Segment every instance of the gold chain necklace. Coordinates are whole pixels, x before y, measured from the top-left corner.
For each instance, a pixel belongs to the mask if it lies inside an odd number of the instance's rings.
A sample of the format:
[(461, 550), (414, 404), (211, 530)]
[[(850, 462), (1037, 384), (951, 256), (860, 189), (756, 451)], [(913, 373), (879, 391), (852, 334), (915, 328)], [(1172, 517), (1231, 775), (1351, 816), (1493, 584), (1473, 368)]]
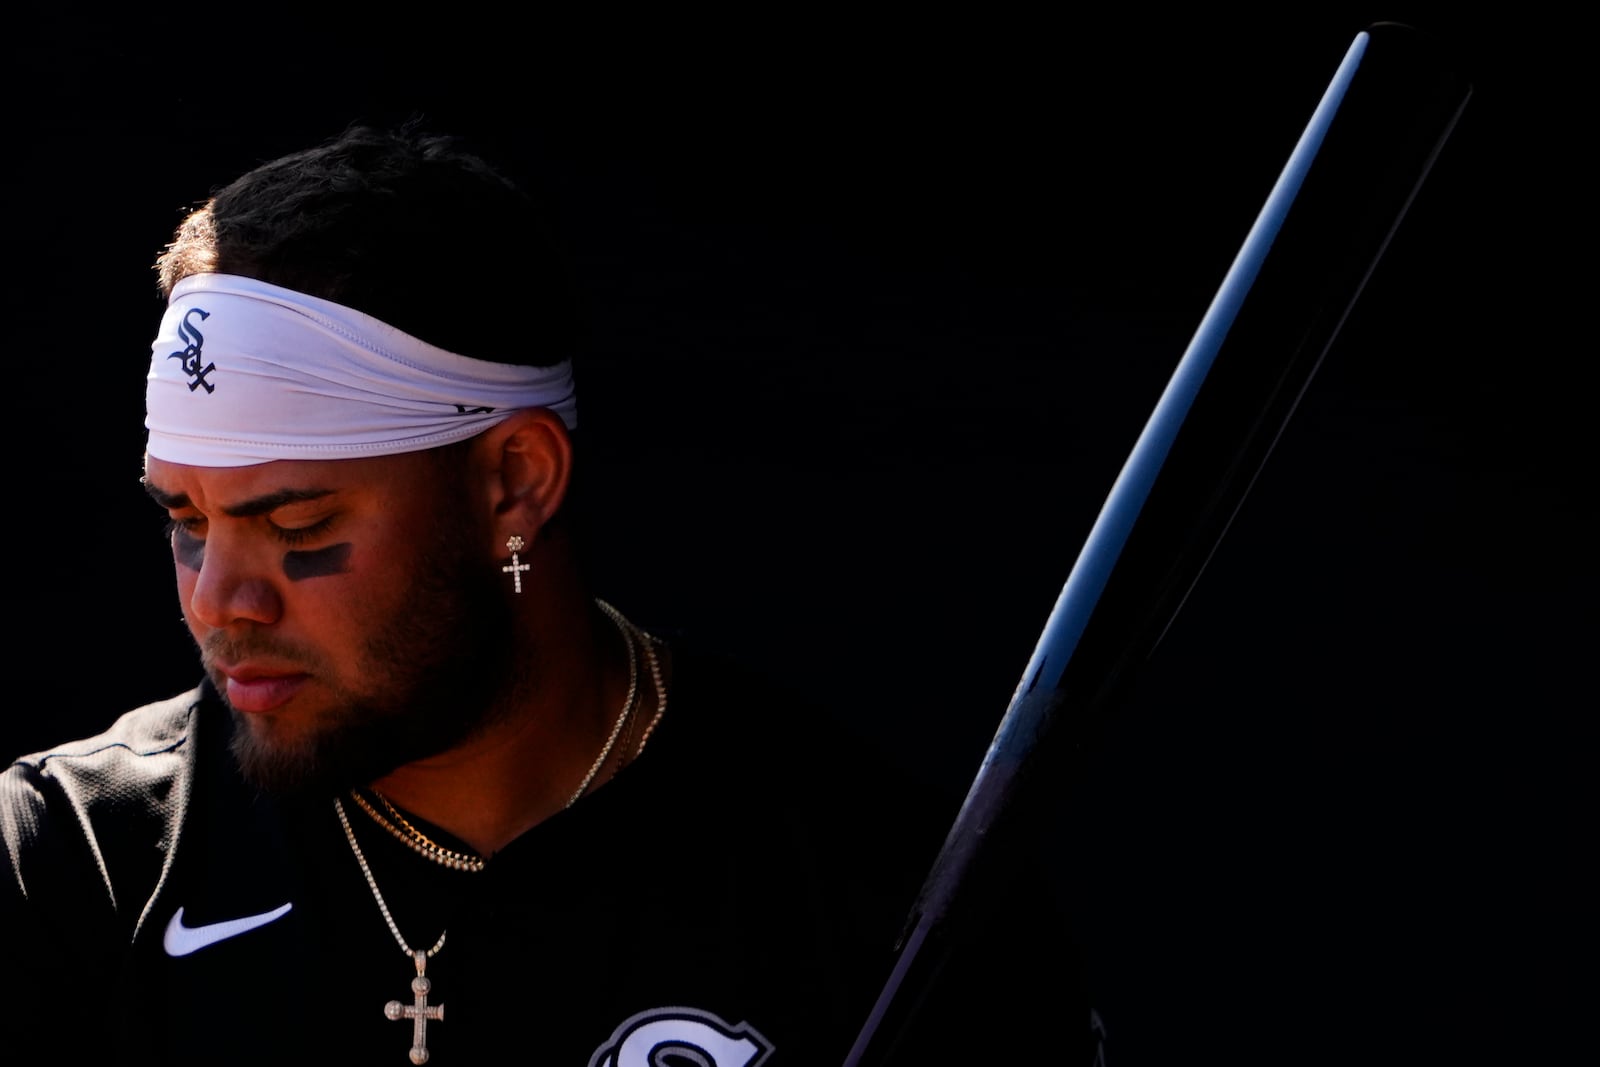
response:
[(386, 810), (387, 816), (374, 808), (359, 791), (353, 789), (348, 792), (351, 799), (375, 822), (396, 838), (427, 858), (452, 869), (476, 872), (483, 871), (487, 859), (474, 853), (461, 852), (441, 846), (411, 824), (382, 794), (372, 789), (372, 794)]

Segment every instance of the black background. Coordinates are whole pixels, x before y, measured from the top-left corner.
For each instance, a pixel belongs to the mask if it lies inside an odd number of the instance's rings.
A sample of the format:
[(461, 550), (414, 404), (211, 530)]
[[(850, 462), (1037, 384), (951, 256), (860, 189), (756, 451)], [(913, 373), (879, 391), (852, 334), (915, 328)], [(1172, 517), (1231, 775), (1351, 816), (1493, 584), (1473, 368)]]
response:
[(1566, 325), (1588, 300), (1577, 30), (1558, 21), (1346, 6), (1257, 19), (1165, 15), (787, 11), (578, 20), (457, 5), (391, 21), (289, 9), (23, 13), (7, 29), (10, 364), (7, 749), (19, 753), (98, 728), (120, 711), (196, 680), (155, 512), (139, 489), (142, 379), (160, 309), (149, 264), (184, 211), (245, 168), (361, 121), (423, 115), (474, 138), (543, 192), (571, 250), (593, 328), (581, 381), (602, 593), (640, 619), (724, 643), (814, 692), (840, 719), (845, 742), (873, 745), (959, 802), (1104, 496), (1353, 36), (1378, 18), (1408, 21), (1442, 41), (1472, 75), (1476, 93), (1216, 557), (1086, 770), (1060, 786), (1050, 859), (1084, 940), (1116, 1067), (1178, 1062), (1568, 1062), (1563, 1038), (1593, 1007), (1577, 987), (1589, 929), (1577, 861), (1595, 842), (1585, 811), (1594, 577), (1586, 376), (1594, 345)]

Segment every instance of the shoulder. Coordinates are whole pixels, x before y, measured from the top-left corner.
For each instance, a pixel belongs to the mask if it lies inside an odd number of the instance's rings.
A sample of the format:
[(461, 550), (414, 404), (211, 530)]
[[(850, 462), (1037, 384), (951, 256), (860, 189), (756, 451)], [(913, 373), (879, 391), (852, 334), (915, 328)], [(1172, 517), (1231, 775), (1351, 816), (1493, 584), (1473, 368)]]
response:
[(813, 820), (837, 819), (867, 834), (877, 818), (894, 819), (905, 833), (904, 818), (928, 817), (947, 799), (908, 779), (895, 762), (841, 712), (819, 701), (813, 693), (769, 670), (721, 650), (687, 642), (674, 642), (670, 706), (662, 721), (661, 744), (685, 764), (721, 768), (709, 784), (723, 793), (739, 787), (803, 811)]
[(170, 828), (189, 779), (201, 689), (127, 712), (101, 733), (20, 757), (0, 774), (0, 838), (14, 878), (5, 891), (36, 902), (55, 895), (63, 882), (96, 884), (95, 896), (115, 895), (115, 884), (120, 875), (146, 872), (170, 841)]
[(199, 690), (125, 713), (103, 732), (21, 757), (0, 771), (0, 852), (5, 856), (7, 877), (0, 884), (0, 929), (7, 931), (7, 945), (27, 966), (0, 972), (0, 997), (28, 1022), (16, 1036), (26, 1060), (31, 1042), (47, 1043), (104, 1017), (101, 1010), (123, 964), (123, 955), (168, 867), (191, 772), (194, 728), (200, 703)]
[(16, 763), (40, 766), (50, 762), (69, 764), (120, 749), (132, 755), (146, 755), (170, 749), (184, 741), (191, 727), (193, 715), (202, 699), (202, 687), (197, 687), (184, 693), (134, 709), (120, 716), (104, 731), (95, 735), (71, 741), (19, 758)]
[(179, 772), (192, 741), (195, 719), (202, 698), (200, 688), (127, 712), (101, 733), (19, 757), (0, 776), (0, 795), (8, 802), (28, 795), (55, 792), (72, 803), (86, 808), (127, 802), (130, 793), (159, 785)]
[[(705, 649), (674, 645), (675, 686), (663, 730), (661, 756), (699, 776), (695, 788), (719, 830), (781, 849), (785, 872), (794, 876), (786, 912), (769, 929), (802, 923), (812, 936), (838, 939), (840, 964), (828, 979), (854, 1007), (846, 1020), (863, 1023), (898, 960), (896, 944), (923, 906), (931, 881), (946, 885), (944, 845), (963, 798), (912, 774), (848, 717), (861, 709), (843, 698), (833, 703), (756, 666)], [(906, 1062), (996, 1062), (1026, 1059), (1047, 1050), (1061, 1053), (1054, 1063), (1087, 1064), (1094, 1060), (1091, 1012), (1067, 906), (1043, 858), (1065, 846), (1032, 821), (1013, 819), (984, 852), (982, 869), (962, 876), (961, 908), (942, 917), (939, 935), (908, 981), (915, 1022), (899, 1037)], [(728, 770), (712, 775), (707, 760)]]
[(805, 689), (762, 667), (722, 651), (675, 642), (671, 704), (662, 724), (659, 758), (671, 768), (676, 790), (694, 793), (722, 831), (812, 860), (825, 873), (836, 903), (858, 904), (868, 910), (858, 917), (864, 925), (887, 924), (897, 932), (954, 810), (950, 798), (907, 776), (869, 736)]

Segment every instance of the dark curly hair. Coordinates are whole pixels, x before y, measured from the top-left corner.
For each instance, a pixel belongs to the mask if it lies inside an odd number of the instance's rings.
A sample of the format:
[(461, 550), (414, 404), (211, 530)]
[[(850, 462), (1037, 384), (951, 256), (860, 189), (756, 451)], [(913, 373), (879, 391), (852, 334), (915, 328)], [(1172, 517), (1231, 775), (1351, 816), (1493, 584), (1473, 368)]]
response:
[(564, 258), (531, 195), (453, 135), (426, 132), (416, 119), (390, 130), (356, 124), (319, 145), (264, 163), (223, 187), (185, 218), (155, 264), (163, 298), (182, 277), (211, 271), (247, 276), (350, 306), (441, 348), (481, 360), (543, 366), (574, 356), (579, 321)]

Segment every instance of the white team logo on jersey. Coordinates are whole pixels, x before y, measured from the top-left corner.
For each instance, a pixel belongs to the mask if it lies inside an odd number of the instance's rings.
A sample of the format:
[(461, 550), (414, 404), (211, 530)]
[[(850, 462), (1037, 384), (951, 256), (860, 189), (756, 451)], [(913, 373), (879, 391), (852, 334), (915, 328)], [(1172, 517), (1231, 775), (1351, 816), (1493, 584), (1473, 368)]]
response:
[(633, 1015), (616, 1028), (609, 1040), (592, 1055), (588, 1067), (663, 1067), (680, 1064), (690, 1067), (759, 1067), (773, 1051), (773, 1045), (746, 1022), (735, 1026), (708, 1012), (686, 1007), (667, 1007), (649, 1010)]

